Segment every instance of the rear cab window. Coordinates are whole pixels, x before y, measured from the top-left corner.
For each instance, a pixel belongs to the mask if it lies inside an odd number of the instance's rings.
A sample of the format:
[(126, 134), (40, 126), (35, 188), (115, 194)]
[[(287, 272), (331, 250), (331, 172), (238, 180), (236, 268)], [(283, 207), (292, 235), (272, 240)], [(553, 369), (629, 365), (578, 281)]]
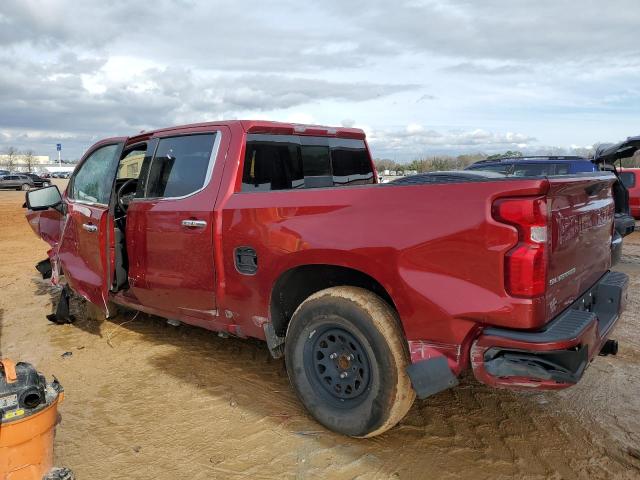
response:
[(242, 192), (261, 192), (275, 190), (306, 189), (371, 184), (375, 182), (373, 168), (365, 144), (363, 140), (320, 137), (285, 135), (248, 134), (242, 176)]

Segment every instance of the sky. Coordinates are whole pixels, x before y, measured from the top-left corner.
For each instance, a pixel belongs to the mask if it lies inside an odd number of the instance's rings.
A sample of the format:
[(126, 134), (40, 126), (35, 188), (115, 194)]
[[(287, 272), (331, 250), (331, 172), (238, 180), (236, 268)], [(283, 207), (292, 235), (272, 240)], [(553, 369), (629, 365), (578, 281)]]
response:
[(127, 1), (122, 0), (1, 0), (0, 5), (0, 152), (10, 146), (56, 157), (55, 143), (63, 143), (63, 158), (78, 159), (91, 144), (103, 137), (134, 134), (143, 130), (211, 120), (252, 118), (364, 128), (375, 157), (406, 161), (434, 154), (492, 153), (515, 149), (533, 153), (617, 141), (640, 133), (640, 5), (637, 0), (528, 1), (468, 0), (391, 2), (372, 0), (305, 2), (284, 0), (231, 2), (184, 0)]

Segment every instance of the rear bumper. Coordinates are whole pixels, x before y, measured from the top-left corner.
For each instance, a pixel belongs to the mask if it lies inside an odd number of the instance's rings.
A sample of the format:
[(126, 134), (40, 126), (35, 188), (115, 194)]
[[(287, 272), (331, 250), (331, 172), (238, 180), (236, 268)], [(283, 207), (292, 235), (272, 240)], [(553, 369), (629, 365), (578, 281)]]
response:
[(517, 389), (560, 389), (568, 387), (579, 381), (590, 361), (598, 354), (617, 321), (626, 304), (628, 276), (619, 272), (609, 272), (566, 310), (540, 330), (535, 332), (486, 327), (471, 347), (471, 361), (474, 374), (478, 380), (490, 386)]

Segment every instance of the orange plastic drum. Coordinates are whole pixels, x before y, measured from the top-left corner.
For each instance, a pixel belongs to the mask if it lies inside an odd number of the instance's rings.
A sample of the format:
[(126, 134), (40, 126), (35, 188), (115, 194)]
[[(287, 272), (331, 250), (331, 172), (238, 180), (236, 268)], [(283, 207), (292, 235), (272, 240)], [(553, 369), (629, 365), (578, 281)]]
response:
[[(63, 398), (63, 392), (56, 381), (46, 387), (46, 403), (32, 410), (19, 408), (4, 413), (0, 422), (0, 480), (40, 480), (51, 470), (53, 463), (53, 447), (55, 428), (58, 418), (57, 405)], [(10, 377), (11, 363), (6, 360), (1, 360), (8, 381)]]

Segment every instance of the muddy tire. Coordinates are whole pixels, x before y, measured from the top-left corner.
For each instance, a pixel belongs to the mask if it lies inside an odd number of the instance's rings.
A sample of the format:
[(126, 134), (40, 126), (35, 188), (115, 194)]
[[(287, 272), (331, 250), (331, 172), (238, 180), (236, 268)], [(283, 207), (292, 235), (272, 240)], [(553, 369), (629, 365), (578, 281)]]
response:
[(289, 325), (286, 337), (285, 358), (288, 375), (297, 395), (314, 418), (329, 429), (352, 437), (371, 437), (382, 433), (392, 427), (406, 415), (416, 397), (406, 370), (409, 360), (407, 346), (395, 311), (382, 299), (368, 290), (355, 287), (333, 287), (316, 293), (305, 300), (296, 310)]

